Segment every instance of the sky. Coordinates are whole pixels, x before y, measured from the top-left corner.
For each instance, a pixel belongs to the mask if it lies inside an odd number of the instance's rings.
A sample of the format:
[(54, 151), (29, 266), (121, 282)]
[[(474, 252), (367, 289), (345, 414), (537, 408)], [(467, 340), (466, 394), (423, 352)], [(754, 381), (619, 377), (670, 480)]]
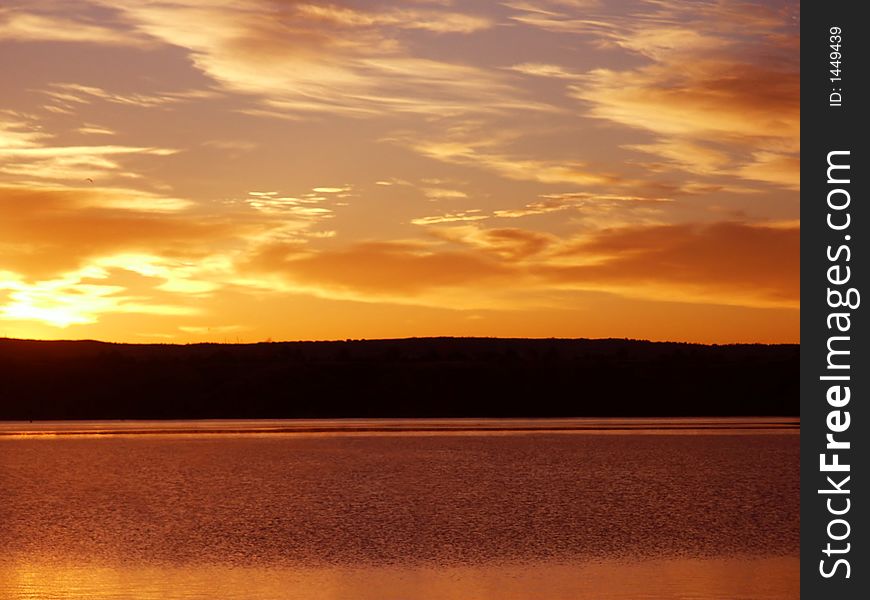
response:
[(0, 337), (148, 342), (229, 342), (429, 336), (611, 337), (715, 343), (799, 341), (799, 5), (798, 1), (570, 0), (358, 0), (11, 0), (0, 9)]

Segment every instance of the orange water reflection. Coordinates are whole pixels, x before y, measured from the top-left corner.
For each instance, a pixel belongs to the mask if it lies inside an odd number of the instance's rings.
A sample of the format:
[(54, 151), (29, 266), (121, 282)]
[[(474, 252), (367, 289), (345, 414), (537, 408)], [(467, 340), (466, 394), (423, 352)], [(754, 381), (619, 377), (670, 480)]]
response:
[(488, 599), (522, 600), (597, 599), (786, 600), (799, 597), (799, 431), (750, 429), (738, 428), (637, 431), (509, 431), (268, 433), (116, 435), (0, 436), (0, 600), (296, 599), (321, 598), (364, 600)]
[(86, 564), (77, 565), (22, 562), (0, 563), (0, 595), (8, 600), (41, 599), (99, 600), (106, 599), (152, 600), (172, 598), (183, 600), (204, 598), (275, 600), (345, 599), (360, 600), (412, 599), (419, 600), (542, 600), (581, 599), (634, 600), (672, 598), (712, 600), (750, 597), (757, 600), (779, 600), (799, 598), (799, 561), (797, 557), (770, 557), (754, 559), (677, 559), (624, 562), (609, 561), (568, 564), (542, 562), (461, 567), (289, 568), (199, 566), (139, 567)]

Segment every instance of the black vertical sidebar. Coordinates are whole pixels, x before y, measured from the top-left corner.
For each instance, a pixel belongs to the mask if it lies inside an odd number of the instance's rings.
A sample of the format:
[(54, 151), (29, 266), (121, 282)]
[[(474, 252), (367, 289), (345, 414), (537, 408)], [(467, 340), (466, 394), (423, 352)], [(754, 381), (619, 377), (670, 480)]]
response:
[(870, 334), (867, 315), (870, 292), (866, 286), (870, 264), (867, 249), (870, 234), (868, 141), (865, 111), (870, 111), (867, 92), (870, 26), (860, 13), (867, 7), (861, 1), (806, 1), (801, 8), (801, 478), (801, 590), (802, 598), (848, 600), (870, 597), (870, 533), (867, 526), (870, 500), (866, 491), (870, 453), (870, 411), (866, 408), (870, 389)]

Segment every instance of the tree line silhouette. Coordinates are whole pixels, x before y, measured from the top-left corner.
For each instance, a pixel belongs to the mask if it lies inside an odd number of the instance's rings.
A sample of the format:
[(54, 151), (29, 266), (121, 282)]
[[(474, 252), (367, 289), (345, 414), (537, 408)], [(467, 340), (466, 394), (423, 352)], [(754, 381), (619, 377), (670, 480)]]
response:
[(414, 338), (410, 339), (240, 344), (141, 345), (80, 341), (37, 341), (0, 339), (0, 419), (144, 419), (233, 418), (667, 416), (795, 416), (799, 414), (799, 345), (707, 345), (614, 339)]

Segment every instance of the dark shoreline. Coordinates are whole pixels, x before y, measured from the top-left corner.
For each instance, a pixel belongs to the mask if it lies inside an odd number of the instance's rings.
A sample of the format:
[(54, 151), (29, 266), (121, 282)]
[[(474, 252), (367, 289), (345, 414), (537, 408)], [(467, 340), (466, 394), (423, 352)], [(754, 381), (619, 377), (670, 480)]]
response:
[(137, 345), (84, 341), (36, 341), (0, 339), (0, 420), (308, 418), (591, 417), (710, 417), (798, 415), (799, 345), (709, 345), (629, 340), (454, 338), (414, 338), (401, 340), (356, 340), (325, 342), (286, 342), (250, 344)]
[[(461, 433), (538, 433), (607, 432), (621, 433), (636, 432), (739, 432), (754, 431), (767, 432), (800, 430), (800, 419), (771, 417), (739, 420), (717, 419), (638, 419), (588, 420), (557, 422), (550, 419), (541, 419), (539, 424), (529, 420), (479, 419), (434, 420), (422, 419), (417, 422), (413, 419), (359, 421), (335, 419), (323, 424), (307, 421), (283, 424), (278, 421), (269, 424), (253, 419), (248, 427), (236, 420), (226, 420), (226, 426), (220, 420), (188, 421), (126, 421), (0, 422), (0, 437), (111, 436), (161, 435), (322, 434), (347, 434), (370, 433), (376, 434)], [(74, 429), (80, 423), (82, 428)]]

